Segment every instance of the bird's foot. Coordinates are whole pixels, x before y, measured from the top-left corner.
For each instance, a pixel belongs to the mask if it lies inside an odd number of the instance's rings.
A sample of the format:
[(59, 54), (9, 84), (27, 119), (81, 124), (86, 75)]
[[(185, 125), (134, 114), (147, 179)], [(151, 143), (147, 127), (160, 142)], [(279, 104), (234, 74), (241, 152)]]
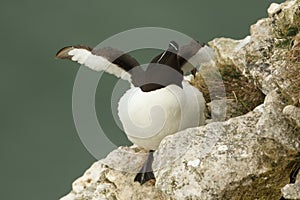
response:
[(139, 172), (135, 177), (134, 181), (137, 182), (138, 182), (142, 185), (150, 180), (155, 180), (155, 176), (154, 176), (153, 172), (147, 172), (143, 173)]
[(148, 181), (154, 179), (155, 181), (155, 178), (152, 167), (153, 159), (153, 150), (150, 150), (149, 153), (148, 157), (146, 161), (141, 169), (137, 174), (134, 179), (134, 181), (138, 182), (142, 185)]

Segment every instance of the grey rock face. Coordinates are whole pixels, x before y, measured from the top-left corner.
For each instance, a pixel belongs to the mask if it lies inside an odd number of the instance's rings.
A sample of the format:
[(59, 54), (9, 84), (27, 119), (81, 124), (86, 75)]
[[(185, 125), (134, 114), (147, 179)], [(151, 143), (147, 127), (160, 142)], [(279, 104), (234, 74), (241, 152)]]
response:
[[(235, 40), (224, 38), (215, 39), (209, 43), (216, 53), (216, 62), (221, 66), (234, 66), (242, 72), (250, 81), (255, 83), (266, 96), (263, 103), (247, 114), (229, 119), (223, 122), (209, 121), (207, 125), (182, 131), (167, 137), (162, 141), (158, 150), (154, 155), (153, 167), (155, 171), (156, 182), (149, 182), (142, 186), (133, 181), (135, 174), (141, 166), (147, 156), (144, 151), (135, 147), (122, 147), (112, 152), (104, 159), (97, 162), (72, 184), (73, 188), (70, 194), (60, 200), (88, 200), (111, 199), (115, 200), (140, 199), (199, 199), (203, 200), (210, 199), (279, 199), (282, 195), (288, 199), (300, 199), (300, 174), (294, 183), (290, 183), (290, 174), (300, 162), (300, 69), (300, 0), (291, 0), (281, 4), (272, 4), (268, 10), (268, 18), (259, 20), (256, 24), (251, 26), (251, 35), (242, 40)], [(210, 106), (218, 106), (218, 102), (212, 102)]]
[[(280, 189), (278, 185), (284, 186), (288, 181), (288, 165), (293, 158), (300, 149), (299, 145), (300, 139), (297, 134), (282, 115), (281, 111), (284, 107), (277, 104), (280, 102), (280, 96), (275, 92), (271, 92), (267, 97), (265, 103), (244, 116), (233, 118), (225, 122), (214, 122), (202, 127), (191, 129), (178, 133), (163, 140), (159, 149), (155, 157), (155, 161), (154, 165), (159, 169), (156, 173), (157, 180), (156, 186), (174, 199), (235, 199), (239, 197), (242, 199), (252, 199), (266, 197), (273, 199), (280, 197)], [(250, 189), (256, 184), (267, 181), (269, 178), (268, 188), (264, 193)], [(281, 182), (273, 181), (279, 173), (281, 176)], [(179, 158), (178, 153), (174, 155), (174, 152), (186, 152)], [(266, 187), (261, 184), (260, 187)]]

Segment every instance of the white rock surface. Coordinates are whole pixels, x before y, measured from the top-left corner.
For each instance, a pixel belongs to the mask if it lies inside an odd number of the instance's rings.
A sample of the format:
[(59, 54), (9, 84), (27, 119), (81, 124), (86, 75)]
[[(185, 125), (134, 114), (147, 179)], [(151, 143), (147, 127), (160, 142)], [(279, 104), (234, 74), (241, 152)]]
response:
[(300, 199), (300, 183), (295, 183), (297, 184), (288, 184), (284, 187), (282, 189), (283, 197), (287, 199)]
[(267, 11), (268, 11), (269, 18), (270, 17), (271, 17), (275, 14), (280, 11), (281, 7), (280, 9), (280, 4), (274, 3), (272, 3), (269, 7)]
[(297, 175), (295, 183), (291, 183), (284, 186), (281, 190), (282, 193), (284, 198), (289, 199), (300, 199), (300, 173), (297, 174), (299, 175)]

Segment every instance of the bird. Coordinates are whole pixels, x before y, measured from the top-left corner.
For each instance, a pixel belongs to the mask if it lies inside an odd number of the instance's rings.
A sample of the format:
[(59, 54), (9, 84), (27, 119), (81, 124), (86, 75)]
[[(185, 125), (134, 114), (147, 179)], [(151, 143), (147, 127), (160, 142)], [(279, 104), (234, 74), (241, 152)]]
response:
[(200, 126), (205, 123), (205, 100), (200, 90), (191, 85), (184, 75), (190, 71), (194, 76), (196, 67), (192, 66), (190, 61), (196, 57), (204, 46), (195, 41), (180, 47), (175, 41), (170, 41), (166, 49), (149, 62), (146, 69), (142, 68), (135, 58), (129, 54), (111, 47), (93, 48), (83, 45), (68, 46), (61, 49), (57, 52), (55, 58), (62, 59), (68, 59), (83, 65), (95, 71), (104, 71), (129, 82), (131, 86), (120, 99), (118, 105), (118, 115), (125, 133), (130, 141), (134, 144), (149, 151), (148, 157), (140, 170), (133, 179), (142, 185), (148, 181), (155, 178), (152, 167), (153, 157), (153, 153), (157, 150), (162, 139), (177, 132), (188, 128)]

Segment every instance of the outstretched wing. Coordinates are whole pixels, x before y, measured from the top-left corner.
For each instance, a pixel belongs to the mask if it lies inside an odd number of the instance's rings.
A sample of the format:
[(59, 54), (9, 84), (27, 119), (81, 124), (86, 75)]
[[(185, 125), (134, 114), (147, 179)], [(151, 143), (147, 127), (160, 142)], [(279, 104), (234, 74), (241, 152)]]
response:
[(68, 59), (79, 63), (84, 65), (89, 68), (95, 71), (104, 71), (111, 74), (115, 75), (117, 77), (131, 82), (131, 71), (134, 67), (139, 66), (139, 63), (132, 57), (128, 54), (116, 49), (110, 47), (106, 47), (98, 49), (93, 49), (86, 46), (79, 45), (75, 46), (71, 46), (65, 47), (58, 51), (55, 57), (61, 59)]
[(182, 70), (184, 73), (191, 72), (194, 74), (201, 64), (209, 62), (214, 59), (215, 55), (214, 51), (209, 47), (203, 44), (199, 44), (199, 42), (193, 40), (193, 41), (186, 45), (181, 46), (178, 53), (178, 60)]

